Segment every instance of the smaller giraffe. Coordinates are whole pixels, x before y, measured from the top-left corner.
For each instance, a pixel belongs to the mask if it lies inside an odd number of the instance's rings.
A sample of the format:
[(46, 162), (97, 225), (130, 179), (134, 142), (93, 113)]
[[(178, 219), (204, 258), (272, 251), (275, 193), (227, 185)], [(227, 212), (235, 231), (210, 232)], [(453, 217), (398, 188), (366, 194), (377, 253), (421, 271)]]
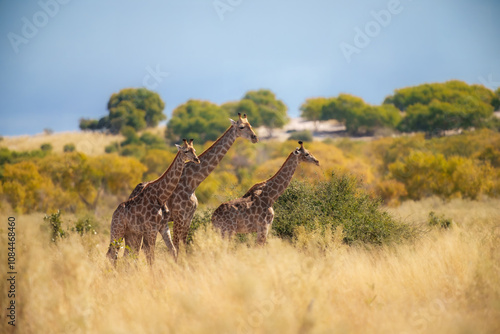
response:
[[(112, 219), (110, 237), (111, 241), (108, 249), (107, 256), (113, 263), (116, 263), (119, 247), (116, 242), (124, 237), (126, 245), (135, 253), (138, 254), (142, 241), (144, 241), (144, 249), (149, 264), (152, 264), (154, 260), (154, 249), (157, 233), (161, 230), (169, 235), (162, 235), (165, 242), (171, 253), (176, 257), (176, 250), (173, 245), (168, 227), (163, 219), (164, 205), (172, 193), (180, 179), (183, 169), (187, 162), (192, 161), (196, 163), (201, 163), (192, 144), (193, 140), (188, 143), (186, 139), (183, 139), (184, 145), (182, 146), (177, 145), (178, 152), (168, 169), (156, 180), (148, 183), (139, 194), (120, 204), (113, 214)], [(127, 249), (125, 255), (129, 254)]]
[(294, 173), (300, 162), (312, 163), (319, 166), (319, 161), (303, 147), (302, 141), (299, 141), (300, 147), (297, 147), (288, 157), (276, 174), (268, 180), (258, 183), (251, 187), (243, 197), (221, 204), (214, 212), (212, 216), (212, 223), (214, 227), (220, 231), (223, 237), (227, 234), (229, 238), (235, 233), (246, 233), (257, 232), (257, 243), (261, 245), (265, 243), (274, 218), (274, 211), (272, 207), (274, 203), (288, 187)]

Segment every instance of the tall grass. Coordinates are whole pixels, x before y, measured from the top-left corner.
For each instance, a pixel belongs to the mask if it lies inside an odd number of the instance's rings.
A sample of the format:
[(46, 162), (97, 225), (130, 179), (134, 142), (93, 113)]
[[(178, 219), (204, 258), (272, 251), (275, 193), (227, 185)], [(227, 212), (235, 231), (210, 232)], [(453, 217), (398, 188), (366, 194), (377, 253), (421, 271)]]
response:
[[(332, 237), (326, 240), (324, 234), (314, 235), (305, 230), (292, 242), (270, 237), (267, 246), (261, 247), (223, 240), (211, 230), (198, 229), (188, 250), (181, 252), (177, 263), (173, 261), (162, 241), (158, 238), (156, 263), (149, 269), (142, 253), (136, 261), (121, 261), (114, 270), (105, 258), (108, 240), (106, 235), (73, 233), (56, 244), (50, 241), (50, 232), (39, 229), (43, 215), (17, 216), (17, 332), (22, 333), (385, 333), (496, 333), (500, 332), (500, 204), (499, 200), (476, 202), (455, 200), (448, 203), (432, 200), (424, 202), (408, 202), (391, 213), (408, 221), (427, 222), (429, 210), (453, 220), (452, 229), (432, 228), (417, 241), (381, 246), (347, 246), (342, 241), (340, 229), (332, 231)], [(0, 263), (6, 264), (6, 230), (2, 229)], [(2, 313), (0, 333), (13, 332)], [(4, 294), (7, 288), (5, 280), (1, 280), (0, 289)], [(1, 308), (5, 310), (7, 298), (1, 298)], [(322, 247), (326, 241), (330, 247)]]

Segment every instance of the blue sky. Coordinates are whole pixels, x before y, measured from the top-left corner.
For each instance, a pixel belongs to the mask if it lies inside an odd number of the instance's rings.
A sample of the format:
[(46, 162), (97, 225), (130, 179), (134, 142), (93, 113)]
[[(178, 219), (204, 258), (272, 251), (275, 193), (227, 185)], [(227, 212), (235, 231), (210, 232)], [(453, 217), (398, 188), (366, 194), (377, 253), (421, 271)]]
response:
[(493, 89), (500, 85), (500, 0), (368, 0), (364, 1), (310, 0), (167, 0), (159, 1), (117, 0), (44, 0), (0, 1), (0, 136), (41, 133), (45, 127), (60, 131), (77, 130), (79, 118), (98, 118), (107, 114), (106, 105), (111, 94), (127, 87), (147, 87), (159, 93), (166, 104), (165, 114), (169, 117), (174, 108), (191, 98), (209, 100), (218, 104), (239, 99), (250, 89), (269, 88), (288, 106), (291, 117), (299, 116), (299, 106), (310, 96), (335, 96), (341, 93), (354, 94), (373, 104), (379, 104), (397, 88), (429, 82), (440, 82), (457, 79), (470, 83), (481, 83)]

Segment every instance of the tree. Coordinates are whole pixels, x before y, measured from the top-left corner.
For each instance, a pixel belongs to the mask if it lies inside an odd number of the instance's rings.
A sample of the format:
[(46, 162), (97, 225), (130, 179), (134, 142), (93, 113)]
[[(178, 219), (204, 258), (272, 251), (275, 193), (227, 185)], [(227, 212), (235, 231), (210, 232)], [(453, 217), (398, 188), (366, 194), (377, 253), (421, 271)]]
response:
[(74, 152), (76, 149), (75, 145), (73, 143), (69, 143), (64, 145), (63, 150), (65, 152)]
[(347, 119), (351, 117), (349, 114), (356, 113), (360, 110), (366, 107), (366, 103), (361, 98), (348, 94), (339, 94), (338, 97), (329, 99), (329, 103), (324, 106), (322, 112), (322, 120), (334, 119), (345, 123)]
[(495, 111), (498, 111), (500, 108), (500, 87), (498, 87), (495, 91), (495, 97), (492, 99), (492, 103), (491, 103), (494, 108)]
[(469, 85), (461, 81), (454, 80), (442, 83), (425, 84), (396, 90), (394, 95), (387, 97), (384, 102), (384, 106), (392, 104), (399, 109), (407, 114), (398, 128), (403, 132), (423, 131), (430, 135), (441, 135), (444, 131), (456, 129), (465, 129), (486, 126), (491, 119), (493, 109), (498, 102), (494, 92), (481, 85)]
[(2, 185), (3, 191), (3, 195), (15, 211), (22, 213), (39, 210), (44, 211), (49, 209), (53, 209), (55, 197), (53, 195), (54, 186), (51, 180), (43, 177), (40, 173), (36, 164), (31, 161), (24, 161), (14, 164), (7, 164), (4, 166), (3, 177), (4, 181)]
[(159, 122), (166, 119), (163, 111), (165, 104), (157, 93), (148, 90), (144, 88), (126, 88), (117, 93), (112, 94), (108, 102), (107, 108), (110, 114), (98, 120), (88, 119), (80, 119), (80, 129), (93, 131), (106, 129), (115, 134), (120, 132), (124, 126), (129, 126), (138, 131), (148, 127), (153, 127), (157, 126)]
[(466, 97), (468, 96), (490, 105), (495, 101), (495, 93), (484, 86), (478, 85), (469, 85), (464, 82), (455, 80), (441, 83), (424, 84), (395, 90), (395, 94), (387, 97), (384, 101), (384, 104), (393, 104), (400, 110), (404, 111), (410, 106), (416, 104), (428, 105), (434, 100), (436, 100), (453, 104), (458, 103)]
[(373, 134), (376, 129), (386, 127), (391, 128), (395, 128), (401, 118), (399, 110), (393, 106), (373, 106), (365, 103), (361, 98), (347, 94), (340, 94), (338, 97), (329, 99), (329, 101), (322, 109), (322, 119), (335, 119), (345, 124), (347, 132), (354, 135), (358, 134)]
[(469, 97), (455, 104), (434, 100), (428, 105), (424, 105), (419, 103), (412, 105), (407, 108), (406, 115), (400, 124), (399, 129), (404, 132), (420, 131), (425, 132), (430, 136), (441, 136), (446, 131), (460, 128), (465, 129), (482, 126), (483, 122), (490, 118), (492, 113), (492, 106), (483, 103), (473, 97)]
[(301, 117), (314, 122), (315, 129), (317, 132), (317, 124), (319, 120), (323, 119), (323, 109), (330, 101), (330, 99), (322, 97), (316, 98), (309, 98), (302, 104), (300, 108), (301, 112)]
[(265, 126), (268, 130), (269, 136), (272, 136), (272, 130), (276, 128), (282, 128), (289, 120), (287, 113), (287, 107), (282, 101), (277, 99), (274, 93), (266, 89), (259, 89), (261, 90), (247, 92), (240, 103), (240, 107), (245, 106), (251, 109), (251, 105), (247, 102), (243, 103), (244, 100), (252, 101), (257, 108), (257, 112), (259, 116), (247, 114), (251, 121), (253, 126), (257, 127), (260, 126)]
[(263, 122), (261, 114), (259, 113), (259, 109), (256, 103), (253, 101), (249, 99), (242, 99), (236, 106), (235, 110), (233, 114), (237, 114), (239, 113), (243, 115), (246, 114), (250, 121), (253, 126), (258, 127), (263, 125)]
[(40, 147), (41, 150), (46, 152), (50, 152), (54, 149), (53, 148), (52, 144), (48, 143), (43, 143)]
[(190, 100), (175, 109), (165, 131), (165, 135), (166, 139), (172, 142), (176, 142), (183, 138), (193, 138), (195, 142), (201, 144), (207, 141), (214, 141), (225, 131), (230, 124), (229, 119), (228, 109), (224, 109), (217, 105), (208, 101), (194, 100)]

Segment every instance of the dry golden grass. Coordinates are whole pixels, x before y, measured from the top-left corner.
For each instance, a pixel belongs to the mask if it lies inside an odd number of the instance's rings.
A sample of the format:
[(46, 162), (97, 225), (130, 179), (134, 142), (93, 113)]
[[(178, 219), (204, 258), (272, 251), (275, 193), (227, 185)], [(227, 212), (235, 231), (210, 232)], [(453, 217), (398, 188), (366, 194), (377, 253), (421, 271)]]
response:
[(76, 146), (76, 151), (84, 153), (88, 155), (93, 155), (104, 154), (104, 148), (113, 142), (118, 141), (123, 141), (124, 137), (120, 135), (112, 135), (90, 132), (80, 132), (62, 132), (50, 134), (41, 134), (30, 136), (5, 136), (0, 143), (0, 147), (5, 147), (11, 150), (22, 151), (40, 149), (41, 145), (47, 143), (52, 144), (54, 152), (59, 153), (63, 152), (64, 145), (72, 143)]
[[(434, 200), (409, 202), (391, 212), (412, 221), (424, 221), (431, 209), (456, 221), (451, 230), (432, 229), (415, 243), (378, 248), (348, 247), (340, 243), (340, 231), (336, 231), (329, 240), (313, 235), (299, 235), (302, 248), (272, 237), (264, 248), (225, 242), (211, 231), (198, 233), (188, 252), (182, 252), (177, 264), (170, 258), (162, 241), (158, 240), (155, 266), (149, 269), (142, 253), (136, 262), (128, 265), (122, 260), (116, 270), (110, 267), (105, 257), (108, 240), (106, 235), (71, 236), (55, 245), (50, 245), (46, 232), (40, 232), (41, 215), (17, 216), (17, 331), (23, 333), (333, 333), (500, 333), (500, 200), (473, 202), (457, 200), (445, 204)], [(0, 263), (6, 264), (6, 232), (2, 229)], [(0, 332), (11, 332), (3, 315)], [(3, 279), (0, 287), (5, 297), (6, 283)], [(1, 298), (1, 307), (5, 311), (7, 299)]]

